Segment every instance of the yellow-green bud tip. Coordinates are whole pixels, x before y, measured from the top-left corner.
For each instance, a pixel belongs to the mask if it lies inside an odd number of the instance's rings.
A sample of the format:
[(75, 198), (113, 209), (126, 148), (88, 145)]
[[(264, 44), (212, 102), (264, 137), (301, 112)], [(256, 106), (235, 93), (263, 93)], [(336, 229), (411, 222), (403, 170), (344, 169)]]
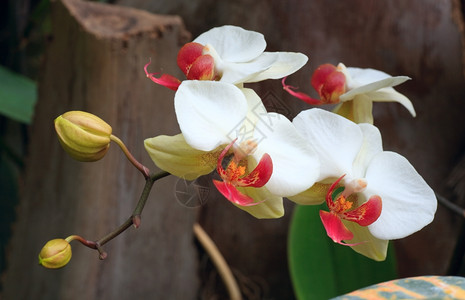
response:
[(51, 269), (55, 269), (63, 267), (70, 261), (72, 255), (71, 246), (66, 240), (62, 239), (54, 239), (47, 242), (39, 254), (39, 264), (47, 268)]
[(102, 158), (107, 152), (109, 147), (112, 130), (111, 126), (97, 116), (86, 112), (78, 111), (70, 111), (56, 118), (54, 122), (56, 131), (60, 142), (66, 152), (75, 159), (79, 161), (96, 161)]

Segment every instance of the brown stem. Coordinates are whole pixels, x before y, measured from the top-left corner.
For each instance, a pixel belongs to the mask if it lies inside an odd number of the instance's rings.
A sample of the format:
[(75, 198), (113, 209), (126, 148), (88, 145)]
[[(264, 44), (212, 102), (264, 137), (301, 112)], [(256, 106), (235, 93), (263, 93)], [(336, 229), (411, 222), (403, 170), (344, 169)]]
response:
[(77, 240), (89, 248), (98, 250), (100, 255), (98, 256), (102, 260), (106, 258), (107, 254), (101, 247), (108, 242), (119, 235), (127, 229), (133, 224), (137, 229), (140, 225), (140, 217), (149, 195), (154, 183), (158, 180), (171, 174), (163, 171), (162, 172), (148, 176), (143, 191), (135, 208), (131, 216), (122, 224), (117, 228), (101, 238), (96, 241), (90, 241), (83, 238), (77, 235), (73, 235), (65, 239), (69, 242), (73, 240)]
[(150, 179), (149, 169), (142, 164), (138, 161), (135, 158), (130, 152), (123, 142), (117, 137), (113, 135), (110, 135), (110, 139), (116, 143), (122, 150), (123, 152), (131, 163), (141, 172), (146, 180)]
[(454, 203), (450, 201), (446, 198), (436, 193), (436, 196), (438, 200), (438, 202), (450, 210), (463, 218), (465, 218), (465, 210)]

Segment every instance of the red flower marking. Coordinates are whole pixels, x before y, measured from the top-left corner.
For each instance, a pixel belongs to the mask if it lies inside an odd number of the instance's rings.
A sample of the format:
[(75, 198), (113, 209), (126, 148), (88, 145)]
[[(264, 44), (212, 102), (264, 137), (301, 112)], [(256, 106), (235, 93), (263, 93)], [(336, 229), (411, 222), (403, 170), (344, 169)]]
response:
[(144, 70), (145, 72), (147, 77), (151, 79), (154, 82), (161, 85), (173, 90), (176, 91), (181, 83), (181, 81), (175, 77), (171, 75), (167, 74), (163, 74), (158, 78), (157, 78), (153, 75), (157, 75), (159, 73), (148, 73), (147, 67), (151, 64), (151, 60), (144, 66)]
[(295, 91), (296, 87), (285, 84), (285, 77), (282, 81), (283, 88), (291, 95), (312, 105), (329, 104), (334, 104), (339, 102), (339, 97), (345, 93), (346, 78), (344, 74), (338, 70), (336, 66), (329, 64), (323, 64), (314, 71), (311, 80), (311, 84), (318, 93), (321, 99), (315, 99), (304, 93)]
[(184, 45), (180, 50), (177, 57), (177, 63), (179, 67), (183, 72), (186, 76), (188, 80), (216, 80), (215, 65), (214, 58), (208, 54), (203, 54), (205, 47), (198, 43), (192, 42)]
[(377, 220), (381, 214), (382, 206), (382, 201), (380, 197), (376, 195), (371, 197), (367, 202), (356, 208), (352, 209), (354, 203), (347, 200), (343, 193), (339, 193), (334, 201), (332, 195), (337, 186), (345, 175), (343, 175), (335, 182), (330, 187), (326, 196), (326, 202), (330, 212), (320, 211), (320, 217), (328, 235), (334, 242), (352, 247), (361, 243), (353, 244), (342, 243), (343, 240), (350, 240), (354, 237), (352, 231), (351, 233), (341, 221), (343, 219), (348, 221), (355, 222), (361, 226), (368, 226)]
[[(219, 79), (215, 69), (215, 62), (213, 57), (208, 54), (203, 54), (204, 46), (198, 43), (191, 42), (184, 45), (180, 50), (177, 57), (177, 62), (178, 66), (186, 76), (188, 80), (215, 80)], [(159, 78), (155, 77), (156, 73), (148, 73), (147, 68), (151, 64), (150, 60), (144, 67), (144, 71), (149, 79), (156, 83), (176, 91), (181, 83), (181, 81), (172, 75), (166, 74), (162, 74)]]
[(273, 170), (273, 166), (271, 158), (268, 154), (264, 154), (253, 171), (246, 175), (245, 176), (246, 170), (247, 157), (239, 160), (236, 158), (243, 155), (234, 156), (229, 163), (226, 169), (223, 168), (222, 163), (225, 156), (236, 140), (235, 140), (223, 150), (218, 159), (217, 170), (223, 181), (213, 180), (213, 182), (217, 188), (229, 201), (242, 206), (250, 206), (259, 204), (263, 202), (254, 202), (253, 198), (238, 191), (236, 187), (253, 187), (258, 188), (264, 186), (269, 180)]

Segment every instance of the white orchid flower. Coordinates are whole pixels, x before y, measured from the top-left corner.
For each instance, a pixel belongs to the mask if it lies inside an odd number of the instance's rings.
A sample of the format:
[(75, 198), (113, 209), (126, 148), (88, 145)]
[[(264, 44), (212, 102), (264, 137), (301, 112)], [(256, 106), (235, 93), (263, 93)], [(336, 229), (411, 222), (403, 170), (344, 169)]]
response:
[(357, 123), (368, 123), (373, 124), (372, 106), (374, 102), (397, 102), (401, 104), (415, 117), (416, 113), (410, 100), (400, 93), (396, 91), (393, 87), (398, 85), (410, 79), (408, 76), (397, 76), (393, 77), (381, 71), (370, 69), (353, 68), (351, 67), (347, 68), (344, 64), (340, 63), (337, 67), (330, 64), (321, 65), (314, 73), (311, 80), (312, 85), (319, 95), (321, 99), (315, 99), (304, 93), (294, 91), (294, 87), (285, 84), (284, 79), (282, 83), (285, 90), (292, 95), (312, 105), (329, 104), (341, 103), (333, 111)]
[[(178, 54), (177, 61), (178, 65), (189, 80), (214, 80), (237, 85), (241, 88), (243, 83), (256, 82), (268, 79), (278, 79), (293, 73), (302, 67), (309, 60), (304, 54), (291, 52), (265, 52), (266, 42), (262, 34), (235, 26), (227, 25), (220, 27), (214, 28), (202, 34), (193, 41), (183, 46)], [(178, 88), (181, 81), (173, 76), (165, 74), (158, 78), (152, 73), (148, 73), (147, 67), (150, 63), (145, 66), (145, 71), (148, 77), (153, 81), (174, 90)]]
[[(258, 218), (274, 218), (282, 216), (284, 212), (282, 201), (282, 197), (295, 195), (302, 192), (314, 183), (319, 174), (319, 162), (314, 152), (305, 140), (297, 132), (292, 123), (283, 116), (275, 113), (267, 113), (258, 95), (252, 89), (240, 89), (230, 84), (212, 81), (184, 81), (175, 94), (175, 108), (182, 134), (173, 137), (159, 136), (145, 140), (145, 146), (153, 161), (161, 168), (177, 176), (192, 180), (201, 175), (208, 174), (216, 168), (222, 180), (214, 181), (215, 185), (222, 194), (234, 204)], [(223, 168), (223, 160), (228, 153), (234, 154), (225, 168)]]
[[(434, 192), (406, 159), (397, 153), (387, 151), (383, 151), (380, 131), (371, 124), (356, 124), (336, 114), (315, 108), (300, 113), (293, 121), (299, 133), (311, 143), (321, 162), (321, 172), (317, 181), (332, 184), (326, 192), (326, 199), (330, 212), (320, 212), (320, 216), (328, 234), (335, 242), (351, 246), (357, 252), (376, 260), (383, 260), (386, 256), (388, 240), (403, 238), (421, 229), (432, 221), (437, 207), (437, 202)], [(323, 198), (313, 197), (311, 188), (305, 192), (290, 199), (301, 204), (317, 204), (323, 202)], [(340, 183), (343, 188), (336, 189)], [(343, 239), (351, 244), (342, 243)]]

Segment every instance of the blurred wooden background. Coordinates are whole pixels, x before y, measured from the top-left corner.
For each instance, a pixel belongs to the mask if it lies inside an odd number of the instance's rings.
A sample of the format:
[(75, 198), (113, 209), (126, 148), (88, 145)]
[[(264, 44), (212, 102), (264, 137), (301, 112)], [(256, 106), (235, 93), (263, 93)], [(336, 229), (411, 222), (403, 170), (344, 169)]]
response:
[[(176, 179), (168, 179), (154, 187), (140, 229), (128, 231), (106, 246), (110, 256), (105, 262), (98, 261), (96, 253), (77, 245), (73, 247), (74, 255), (69, 267), (52, 273), (36, 265), (37, 253), (48, 239), (79, 233), (90, 239), (97, 238), (123, 221), (130, 214), (143, 186), (142, 177), (128, 165), (115, 145), (102, 161), (91, 165), (74, 162), (64, 154), (55, 138), (52, 121), (58, 114), (71, 109), (86, 110), (99, 115), (113, 126), (115, 134), (121, 137), (144, 163), (151, 165), (142, 144), (143, 138), (178, 132), (171, 101), (174, 93), (147, 80), (142, 69), (148, 58), (152, 58), (151, 70), (176, 74), (175, 56), (179, 47), (188, 40), (188, 31), (193, 37), (215, 26), (231, 24), (264, 33), (270, 51), (299, 51), (309, 56), (309, 63), (287, 81), (310, 93), (309, 77), (319, 64), (343, 62), (347, 66), (376, 68), (392, 75), (407, 75), (414, 79), (397, 88), (413, 101), (417, 114), (415, 119), (397, 103), (375, 103), (375, 123), (383, 134), (385, 148), (406, 156), (434, 190), (463, 205), (453, 188), (458, 183), (448, 184), (448, 178), (465, 153), (465, 107), (463, 10), (459, 0), (376, 1), (354, 0), (350, 1), (256, 0), (222, 1), (207, 0), (181, 1), (116, 0), (114, 4), (132, 7), (163, 15), (178, 15), (182, 18), (154, 16), (144, 12), (105, 5), (68, 0), (64, 6), (59, 0), (53, 3), (53, 31), (40, 79), (40, 97), (33, 126), (22, 196), (9, 250), (8, 270), (2, 276), (4, 299), (30, 299), (37, 295), (45, 295), (43, 299), (73, 299), (83, 295), (88, 299), (192, 299), (223, 292), (214, 287), (216, 275), (203, 274), (203, 281), (199, 278), (200, 270), (215, 271), (205, 267), (204, 255), (200, 255), (190, 230), (196, 218), (205, 227), (243, 283), (258, 288), (258, 299), (293, 299), (293, 294), (287, 267), (286, 240), (293, 204), (286, 200), (286, 216), (278, 220), (257, 220), (232, 206), (212, 189), (207, 203), (200, 208), (187, 208), (177, 203), (173, 194)], [(446, 274), (463, 220), (440, 205), (434, 222), (422, 231), (395, 243), (401, 276)], [(308, 106), (284, 93), (278, 80), (252, 85), (266, 102), (276, 105), (291, 118)]]

